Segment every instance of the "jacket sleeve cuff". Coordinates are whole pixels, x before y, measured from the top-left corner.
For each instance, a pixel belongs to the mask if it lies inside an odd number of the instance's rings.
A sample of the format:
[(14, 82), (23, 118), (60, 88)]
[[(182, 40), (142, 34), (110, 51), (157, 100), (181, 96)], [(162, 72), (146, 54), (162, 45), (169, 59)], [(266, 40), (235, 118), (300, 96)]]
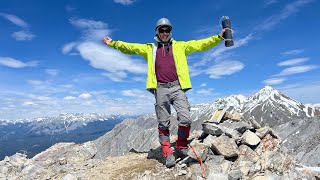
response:
[(225, 39), (221, 36), (220, 35), (219, 33), (218, 35), (217, 35), (220, 40), (224, 40)]
[(113, 47), (115, 47), (116, 41), (112, 40), (108, 45), (108, 46)]

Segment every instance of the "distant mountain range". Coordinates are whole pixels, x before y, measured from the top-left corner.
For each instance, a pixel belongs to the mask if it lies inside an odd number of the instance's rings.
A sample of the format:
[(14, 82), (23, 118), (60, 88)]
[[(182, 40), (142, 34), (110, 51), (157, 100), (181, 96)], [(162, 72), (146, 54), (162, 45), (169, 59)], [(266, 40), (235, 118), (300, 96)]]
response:
[[(40, 147), (47, 142), (39, 141), (46, 137), (53, 137), (60, 142), (62, 137), (68, 137), (70, 141), (82, 140), (89, 136), (88, 132), (95, 132), (102, 127), (107, 127), (109, 122), (117, 123), (112, 130), (95, 140), (80, 144), (70, 143), (58, 143), (29, 159), (22, 154), (16, 154), (0, 161), (0, 178), (9, 179), (33, 178), (74, 179), (104, 179), (152, 179), (156, 178), (167, 179), (201, 179), (202, 173), (209, 179), (246, 179), (250, 178), (261, 179), (269, 178), (274, 179), (311, 179), (319, 176), (320, 148), (320, 123), (319, 108), (315, 106), (305, 105), (288, 97), (271, 87), (265, 87), (252, 96), (247, 98), (242, 95), (234, 95), (216, 100), (213, 104), (199, 104), (191, 107), (192, 131), (190, 139), (194, 145), (189, 155), (194, 157), (198, 156), (207, 159), (204, 163), (205, 171), (201, 170), (200, 163), (184, 160), (184, 165), (178, 163), (175, 168), (169, 170), (162, 165), (163, 161), (158, 137), (157, 122), (155, 114), (148, 114), (123, 120), (107, 120), (96, 115), (86, 115), (85, 119), (83, 115), (65, 114), (52, 118), (42, 118), (35, 120), (12, 123), (3, 123), (5, 128), (0, 130), (10, 130), (10, 126), (17, 126), (12, 129), (20, 142), (35, 141)], [(243, 117), (230, 120), (224, 119), (219, 123), (206, 123), (206, 128), (202, 128), (203, 122), (211, 118), (215, 110), (227, 107), (230, 116), (236, 109)], [(176, 118), (173, 114), (170, 132), (172, 142), (176, 139), (177, 123)], [(31, 135), (19, 139), (19, 135), (31, 133)], [(217, 128), (224, 134), (219, 135)], [(34, 146), (25, 146), (31, 150)], [(261, 127), (268, 124), (272, 129), (268, 127)], [(12, 144), (17, 142), (11, 140)], [(211, 150), (207, 151), (209, 145)], [(88, 126), (89, 130), (84, 131)], [(136, 152), (125, 155), (130, 152)]]
[(30, 157), (31, 157), (58, 142), (73, 142), (80, 143), (93, 140), (109, 131), (117, 124), (128, 118), (135, 118), (139, 115), (132, 115), (128, 114), (122, 115), (110, 115), (91, 113), (87, 114), (79, 113), (71, 114), (73, 113), (63, 113), (57, 116), (27, 119), (21, 119), (13, 121), (7, 120), (0, 120), (0, 159), (3, 159), (6, 155), (8, 156), (12, 155), (16, 152), (26, 153)]
[[(94, 113), (90, 114), (61, 114), (55, 117), (50, 117), (19, 120), (14, 122), (10, 121), (0, 120), (0, 145), (7, 148), (0, 148), (0, 161), (6, 155), (11, 155), (18, 151), (22, 152), (25, 151), (30, 157), (49, 147), (56, 142), (73, 142), (80, 143), (93, 140), (98, 150), (95, 158), (103, 158), (112, 155), (123, 155), (130, 151), (145, 152), (158, 145), (157, 122), (155, 114), (149, 114), (141, 116), (133, 115), (100, 115)], [(302, 119), (301, 127), (305, 127), (304, 123), (304, 119), (320, 116), (320, 108), (316, 105), (305, 105), (297, 101), (286, 96), (277, 90), (268, 85), (250, 97), (246, 97), (242, 95), (234, 95), (218, 99), (211, 104), (198, 104), (191, 107), (192, 131), (202, 129), (202, 125), (203, 121), (210, 119), (214, 111), (219, 108), (228, 107), (230, 111), (236, 110), (240, 112), (245, 119), (253, 119), (263, 126), (267, 125), (271, 127), (289, 127), (280, 125), (294, 121), (292, 120)], [(176, 130), (177, 121), (172, 121), (171, 134), (176, 135)], [(309, 136), (319, 136), (318, 131), (311, 131)], [(289, 139), (285, 144), (289, 144), (294, 139)], [(308, 149), (313, 149), (317, 146), (309, 146)], [(287, 133), (283, 138), (289, 137)], [(320, 123), (315, 122), (314, 126)], [(285, 131), (285, 129), (278, 129), (278, 130)], [(308, 139), (309, 143), (313, 139)], [(299, 144), (302, 145), (303, 141)]]
[[(193, 121), (191, 131), (197, 131), (202, 129), (202, 123), (206, 120), (210, 119), (215, 110), (225, 107), (230, 107), (229, 111), (236, 110), (241, 113), (244, 119), (253, 119), (262, 126), (269, 126), (273, 128), (277, 128), (278, 132), (282, 137), (286, 145), (290, 145), (294, 141), (300, 140), (294, 144), (294, 147), (300, 147), (303, 151), (299, 152), (292, 150), (293, 146), (288, 147), (294, 156), (300, 153), (298, 159), (302, 162), (312, 162), (312, 164), (320, 158), (316, 158), (319, 154), (310, 155), (309, 151), (318, 152), (320, 148), (320, 132), (314, 129), (320, 128), (320, 123), (319, 119), (320, 113), (320, 109), (316, 106), (305, 105), (297, 101), (286, 96), (270, 86), (266, 86), (250, 97), (246, 97), (242, 95), (234, 95), (227, 97), (218, 99), (212, 104), (202, 104), (191, 107), (191, 118)], [(153, 147), (158, 145), (157, 121), (155, 116), (145, 115), (134, 120), (126, 120), (116, 125), (114, 129), (94, 141), (98, 150), (95, 158), (104, 158), (111, 155), (114, 156), (124, 155), (130, 151), (141, 152), (147, 152)], [(170, 133), (176, 136), (176, 131), (177, 121), (172, 121)], [(303, 130), (304, 134), (298, 134), (299, 128), (312, 127), (312, 130), (308, 131), (308, 129)], [(290, 123), (295, 123), (295, 131), (285, 129), (290, 127)], [(296, 133), (293, 138), (289, 135)], [(291, 133), (280, 133), (285, 131)], [(318, 137), (316, 138), (308, 138), (306, 137)], [(312, 161), (309, 159), (315, 159)]]

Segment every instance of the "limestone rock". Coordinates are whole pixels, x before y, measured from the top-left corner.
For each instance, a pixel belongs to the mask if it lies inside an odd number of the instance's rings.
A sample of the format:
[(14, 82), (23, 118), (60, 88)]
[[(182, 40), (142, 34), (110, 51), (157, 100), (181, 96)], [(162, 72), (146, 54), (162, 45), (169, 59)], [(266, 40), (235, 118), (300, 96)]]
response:
[(221, 136), (213, 138), (212, 145), (211, 147), (213, 151), (217, 153), (222, 155), (227, 158), (238, 156), (239, 153), (238, 148), (236, 144), (233, 139), (228, 137), (229, 136), (222, 135)]
[(238, 169), (234, 170), (233, 170), (229, 172), (228, 177), (229, 180), (239, 180), (242, 176), (241, 171)]
[(263, 127), (258, 129), (257, 128), (255, 134), (261, 139), (265, 137), (265, 135), (269, 133), (270, 129), (268, 126)]
[(246, 145), (242, 145), (240, 146), (239, 147), (239, 159), (237, 160), (241, 161), (244, 160), (249, 161), (256, 162), (260, 159), (260, 155), (258, 154), (249, 147)]
[(246, 130), (242, 136), (242, 139), (243, 143), (249, 145), (253, 146), (258, 144), (260, 142), (260, 138), (254, 133), (249, 130), (247, 130), (247, 132)]
[(222, 134), (223, 134), (223, 132), (220, 128), (219, 125), (217, 125), (213, 123), (204, 123), (203, 126), (203, 131), (207, 134), (213, 135), (214, 136), (218, 136)]
[(225, 127), (236, 130), (240, 133), (242, 133), (249, 129), (254, 129), (253, 127), (245, 122), (241, 121), (239, 122), (227, 121), (222, 122), (224, 123), (219, 124), (220, 126)]
[(206, 160), (208, 152), (209, 146), (208, 146), (203, 143), (198, 142), (200, 141), (195, 141), (195, 140), (190, 143), (191, 148), (189, 148), (188, 152), (188, 156), (198, 161), (199, 161), (197, 157), (198, 155), (202, 160), (204, 162)]

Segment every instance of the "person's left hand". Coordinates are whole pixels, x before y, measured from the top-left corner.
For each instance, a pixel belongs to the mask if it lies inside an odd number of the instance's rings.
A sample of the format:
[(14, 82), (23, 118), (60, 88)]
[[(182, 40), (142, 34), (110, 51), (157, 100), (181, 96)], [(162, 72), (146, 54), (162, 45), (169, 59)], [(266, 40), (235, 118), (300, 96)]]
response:
[(223, 35), (226, 30), (225, 28), (223, 29), (222, 29), (219, 35), (219, 36), (223, 38)]
[(106, 36), (103, 40), (104, 44), (109, 45), (109, 43), (113, 40), (108, 36)]

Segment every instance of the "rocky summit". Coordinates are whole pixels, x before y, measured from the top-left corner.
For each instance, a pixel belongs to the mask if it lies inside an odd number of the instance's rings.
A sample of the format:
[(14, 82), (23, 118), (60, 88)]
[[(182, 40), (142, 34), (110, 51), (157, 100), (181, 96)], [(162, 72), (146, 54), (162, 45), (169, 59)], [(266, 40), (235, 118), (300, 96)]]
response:
[[(128, 119), (115, 126), (113, 130), (107, 133), (96, 140), (81, 144), (71, 143), (59, 143), (29, 159), (23, 154), (17, 153), (0, 161), (0, 179), (110, 179), (204, 179), (224, 179), (228, 180), (247, 179), (259, 180), (264, 179), (313, 179), (318, 180), (320, 176), (319, 159), (319, 130), (320, 119), (315, 113), (314, 109), (304, 111), (305, 106), (295, 106), (300, 103), (292, 104), (291, 98), (281, 99), (291, 104), (284, 106), (289, 108), (277, 108), (272, 109), (273, 116), (269, 116), (270, 111), (263, 109), (263, 114), (252, 113), (248, 116), (248, 109), (255, 109), (258, 105), (251, 105), (259, 102), (260, 107), (268, 108), (282, 97), (282, 95), (267, 87), (264, 91), (257, 92), (262, 96), (247, 99), (241, 96), (234, 96), (218, 100), (212, 104), (198, 106), (192, 110), (193, 123), (188, 156), (182, 159), (176, 156), (176, 166), (169, 169), (165, 167), (157, 137), (157, 123), (155, 115), (147, 115), (134, 119)], [(301, 114), (302, 118), (289, 118), (271, 128), (270, 123), (278, 119), (273, 119), (277, 114)], [(173, 148), (176, 137), (176, 124), (172, 123), (171, 138)], [(221, 111), (221, 107), (225, 108), (219, 120), (215, 119), (215, 114)], [(264, 102), (270, 106), (261, 106)], [(292, 107), (300, 109), (296, 111)]]
[(0, 178), (7, 179), (257, 179), (315, 179), (320, 177), (320, 173), (317, 169), (309, 168), (297, 163), (294, 158), (287, 153), (282, 141), (279, 136), (269, 127), (256, 127), (256, 123), (246, 119), (229, 119), (226, 115), (219, 123), (205, 121), (202, 125), (202, 130), (193, 132), (190, 138), (190, 146), (187, 157), (183, 159), (177, 159), (177, 165), (173, 168), (169, 169), (164, 166), (164, 160), (161, 156), (160, 146), (155, 147), (144, 153), (133, 152), (127, 153), (123, 156), (98, 158), (99, 152), (96, 142), (92, 141), (81, 144), (69, 143), (59, 143), (42, 152), (30, 159), (26, 158), (26, 155), (20, 154), (5, 158), (0, 164)]

